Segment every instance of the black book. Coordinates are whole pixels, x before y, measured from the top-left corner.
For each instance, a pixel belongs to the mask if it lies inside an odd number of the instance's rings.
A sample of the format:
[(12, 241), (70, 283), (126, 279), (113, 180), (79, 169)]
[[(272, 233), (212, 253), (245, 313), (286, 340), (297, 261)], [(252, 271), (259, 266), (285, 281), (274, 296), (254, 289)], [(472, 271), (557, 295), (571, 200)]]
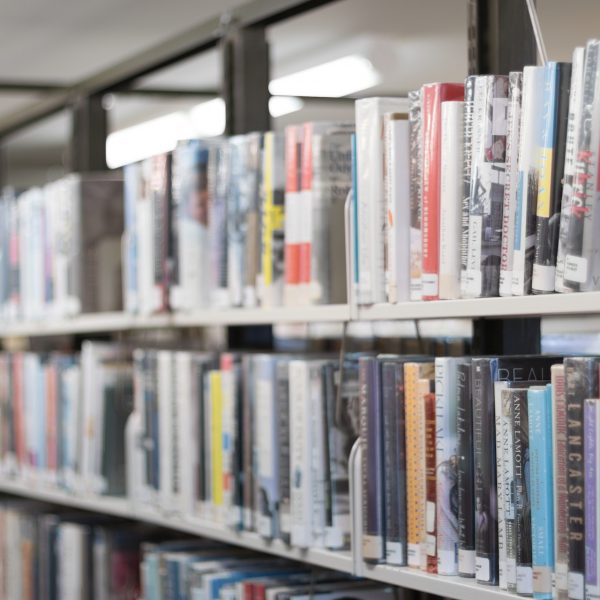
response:
[(363, 556), (366, 561), (380, 562), (384, 557), (385, 540), (384, 523), (383, 441), (383, 428), (379, 365), (376, 357), (364, 356), (359, 359), (360, 405), (360, 425), (362, 449), (361, 477), (362, 481), (362, 503), (363, 521), (362, 544)]
[(565, 393), (567, 409), (567, 466), (569, 563), (568, 580), (569, 598), (573, 600), (584, 600), (584, 585), (585, 563), (584, 499), (585, 481), (584, 470), (583, 423), (584, 401), (589, 398), (597, 398), (599, 391), (598, 377), (599, 375), (598, 366), (600, 359), (592, 357), (568, 357), (564, 359), (565, 377)]
[(563, 193), (563, 184), (571, 76), (571, 63), (558, 62), (546, 65), (545, 77), (543, 130), (541, 143), (540, 182), (538, 191), (535, 250), (532, 281), (532, 293), (549, 293), (554, 291), (562, 197)]
[(555, 357), (527, 356), (474, 358), (472, 364), (473, 437), (474, 457), (475, 511), (476, 578), (478, 582), (487, 585), (498, 585), (499, 574), (496, 457), (495, 430), (495, 394), (494, 385), (496, 381), (549, 381), (551, 364), (562, 360)]
[(473, 407), (471, 395), (471, 363), (460, 363), (457, 370), (457, 434), (458, 456), (458, 512), (459, 534), (458, 565), (458, 575), (464, 577), (475, 577), (475, 524), (474, 520), (475, 506), (473, 440)]

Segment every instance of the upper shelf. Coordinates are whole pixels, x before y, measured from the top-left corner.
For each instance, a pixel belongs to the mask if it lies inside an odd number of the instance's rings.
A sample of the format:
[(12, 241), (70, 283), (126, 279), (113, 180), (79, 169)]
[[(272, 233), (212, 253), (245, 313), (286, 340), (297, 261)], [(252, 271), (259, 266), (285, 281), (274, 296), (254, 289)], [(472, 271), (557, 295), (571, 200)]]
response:
[(405, 302), (393, 305), (384, 304), (365, 307), (352, 307), (346, 304), (318, 306), (261, 308), (204, 309), (191, 312), (141, 316), (124, 313), (100, 313), (59, 320), (48, 319), (31, 322), (14, 322), (0, 325), (0, 337), (37, 337), (149, 329), (297, 323), (326, 323), (352, 321), (488, 318), (600, 314), (600, 292), (498, 298), (466, 299), (429, 302)]

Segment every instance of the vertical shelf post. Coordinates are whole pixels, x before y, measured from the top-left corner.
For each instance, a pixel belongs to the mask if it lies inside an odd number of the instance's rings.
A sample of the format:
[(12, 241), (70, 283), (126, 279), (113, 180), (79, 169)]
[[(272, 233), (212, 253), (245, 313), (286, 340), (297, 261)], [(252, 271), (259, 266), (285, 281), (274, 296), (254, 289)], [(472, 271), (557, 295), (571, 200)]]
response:
[(103, 94), (93, 94), (93, 95), (77, 98), (72, 107), (72, 125), (68, 167), (71, 172), (103, 171), (107, 169), (106, 159), (107, 115), (103, 103)]

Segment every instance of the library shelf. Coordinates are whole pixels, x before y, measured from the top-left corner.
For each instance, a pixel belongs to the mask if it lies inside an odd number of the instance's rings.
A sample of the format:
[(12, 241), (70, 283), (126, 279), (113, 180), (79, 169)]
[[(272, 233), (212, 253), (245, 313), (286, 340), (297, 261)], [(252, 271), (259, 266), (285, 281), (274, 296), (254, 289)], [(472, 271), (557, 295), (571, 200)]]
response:
[(302, 549), (290, 547), (280, 540), (267, 540), (254, 532), (240, 532), (221, 526), (198, 520), (184, 519), (175, 514), (171, 515), (163, 514), (149, 508), (135, 506), (128, 499), (104, 496), (81, 496), (68, 493), (49, 486), (29, 485), (17, 481), (2, 479), (0, 483), (0, 493), (7, 494), (55, 505), (68, 507), (131, 520), (139, 521), (167, 528), (176, 531), (207, 538), (269, 554), (347, 573), (352, 573), (352, 562), (350, 552), (330, 551), (323, 549)]
[(537, 295), (470, 299), (446, 300), (423, 302), (404, 302), (396, 304), (377, 304), (370, 306), (360, 306), (355, 308), (353, 317), (359, 320), (443, 319), (450, 318), (487, 318), (593, 314), (600, 312), (600, 292), (580, 292), (582, 293)]
[(26, 498), (53, 505), (73, 508), (156, 525), (176, 531), (207, 538), (269, 554), (364, 577), (379, 582), (420, 591), (458, 600), (514, 600), (518, 597), (496, 587), (481, 586), (473, 580), (450, 576), (433, 575), (410, 568), (365, 564), (354, 573), (351, 553), (347, 551), (330, 551), (322, 549), (305, 549), (291, 548), (280, 540), (265, 540), (255, 532), (239, 532), (204, 521), (184, 519), (176, 515), (166, 515), (150, 509), (137, 506), (124, 498), (73, 495), (47, 485), (33, 484), (5, 478), (0, 480), (0, 493)]
[(333, 305), (294, 307), (206, 309), (177, 313), (167, 313), (145, 316), (119, 312), (96, 313), (61, 319), (46, 318), (34, 321), (23, 322), (17, 321), (0, 324), (0, 337), (37, 337), (136, 330), (203, 327), (212, 326), (310, 323), (343, 322), (350, 319), (350, 307), (346, 304)]

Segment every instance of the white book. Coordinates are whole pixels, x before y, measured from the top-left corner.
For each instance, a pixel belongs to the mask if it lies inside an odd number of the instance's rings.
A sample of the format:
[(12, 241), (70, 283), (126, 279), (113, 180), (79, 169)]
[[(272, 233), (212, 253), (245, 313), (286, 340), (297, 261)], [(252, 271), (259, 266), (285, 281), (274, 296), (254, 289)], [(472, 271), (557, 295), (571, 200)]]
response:
[(518, 183), (518, 165), (520, 148), (519, 146), (521, 122), (522, 72), (510, 72), (509, 77), (509, 100), (507, 118), (506, 157), (506, 170), (503, 205), (503, 228), (502, 233), (499, 296), (512, 296), (512, 271), (513, 263), (516, 207)]
[(436, 427), (436, 527), (437, 567), (439, 575), (458, 575), (458, 518), (453, 497), (457, 475), (457, 393), (457, 365), (465, 359), (438, 356), (435, 360)]
[(238, 525), (233, 504), (233, 484), (234, 470), (233, 442), (235, 435), (235, 415), (236, 385), (233, 358), (231, 354), (221, 356), (221, 383), (222, 405), (222, 447), (223, 497), (223, 516), (228, 524)]
[(455, 299), (460, 297), (460, 264), (462, 201), (464, 187), (463, 182), (463, 109), (464, 103), (460, 101), (448, 101), (442, 103), (441, 169), (440, 224), (440, 242), (439, 295), (440, 299)]
[(515, 231), (511, 295), (526, 295), (531, 285), (531, 278), (535, 245), (535, 209), (537, 205), (538, 149), (536, 138), (538, 123), (542, 113), (542, 100), (544, 88), (544, 67), (526, 66), (523, 71), (522, 116), (519, 145), (520, 149), (519, 161), (519, 176), (515, 224)]
[(570, 288), (564, 285), (564, 274), (566, 253), (565, 242), (567, 238), (574, 184), (576, 152), (578, 145), (582, 104), (581, 104), (583, 85), (584, 63), (584, 55), (585, 51), (583, 47), (576, 47), (573, 53), (570, 91), (569, 96), (569, 107), (563, 181), (563, 191), (561, 205), (561, 216), (555, 278), (555, 292), (569, 292)]
[(385, 302), (384, 243), (382, 235), (385, 223), (384, 164), (383, 114), (391, 112), (407, 112), (407, 99), (395, 98), (367, 98), (357, 100), (355, 106), (356, 110), (357, 184), (358, 223), (361, 229), (358, 233), (359, 246), (358, 250), (360, 266), (357, 299), (359, 304), (369, 304)]
[(291, 488), (290, 492), (291, 514), (291, 545), (303, 548), (312, 546), (312, 489), (311, 448), (312, 444), (309, 394), (310, 382), (309, 363), (304, 360), (291, 360), (289, 368), (290, 432), (290, 470)]
[(135, 225), (136, 223), (137, 251), (136, 255), (137, 263), (137, 272), (138, 308), (141, 314), (146, 315), (152, 313), (155, 305), (154, 280), (154, 214), (150, 188), (151, 169), (152, 165), (149, 159), (141, 162), (139, 175), (141, 179), (140, 188), (140, 194), (137, 199)]
[(86, 597), (91, 583), (91, 578), (87, 566), (87, 541), (88, 532), (86, 527), (72, 523), (61, 523), (58, 528), (57, 538), (58, 556), (57, 589), (60, 600), (79, 600)]
[(409, 126), (408, 115), (404, 113), (386, 113), (384, 117), (385, 155), (385, 185), (386, 217), (385, 221), (386, 231), (385, 280), (387, 301), (391, 303), (410, 300), (410, 227)]
[(172, 355), (171, 351), (159, 351), (157, 355), (157, 385), (159, 444), (159, 502), (162, 509), (168, 512), (172, 512), (174, 507), (174, 469), (175, 465), (174, 454), (175, 429), (176, 425), (173, 418), (175, 402), (173, 401), (172, 370), (173, 366)]

